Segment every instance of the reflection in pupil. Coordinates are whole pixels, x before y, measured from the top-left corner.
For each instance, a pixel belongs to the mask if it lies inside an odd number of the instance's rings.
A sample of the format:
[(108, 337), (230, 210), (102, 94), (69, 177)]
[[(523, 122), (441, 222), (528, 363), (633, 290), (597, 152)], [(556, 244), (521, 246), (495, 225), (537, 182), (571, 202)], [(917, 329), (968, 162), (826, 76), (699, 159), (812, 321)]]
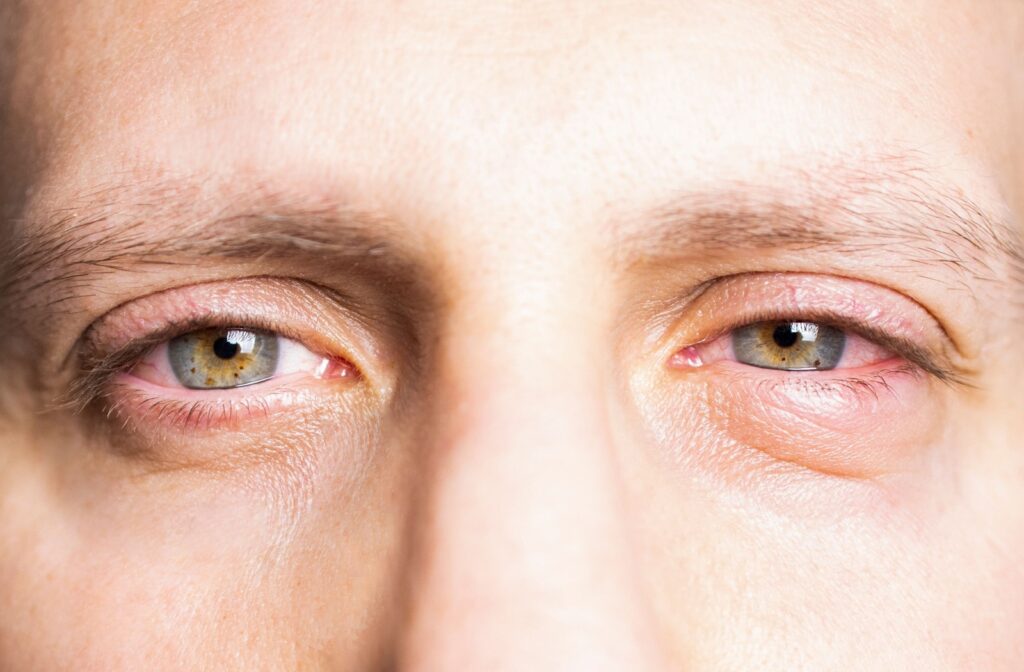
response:
[(788, 348), (796, 344), (800, 339), (800, 332), (793, 328), (793, 324), (777, 325), (773, 332), (773, 340), (779, 347)]
[(214, 342), (213, 347), (214, 354), (221, 359), (227, 360), (232, 358), (237, 355), (240, 349), (239, 345), (230, 341), (225, 337), (220, 337)]

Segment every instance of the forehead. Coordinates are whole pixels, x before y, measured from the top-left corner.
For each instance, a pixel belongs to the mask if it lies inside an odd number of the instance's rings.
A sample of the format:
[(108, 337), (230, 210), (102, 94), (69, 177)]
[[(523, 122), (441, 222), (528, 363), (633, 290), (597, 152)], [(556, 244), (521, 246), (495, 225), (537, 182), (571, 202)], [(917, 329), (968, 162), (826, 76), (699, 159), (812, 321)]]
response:
[(189, 174), (275, 171), (305, 184), (341, 183), (358, 192), (392, 191), (397, 178), (421, 200), (439, 192), (469, 208), (486, 192), (490, 208), (523, 196), (506, 185), (513, 173), (530, 193), (556, 182), (566, 203), (627, 186), (637, 192), (669, 180), (692, 187), (717, 178), (764, 180), (778, 161), (813, 166), (817, 157), (896, 146), (954, 157), (981, 175), (1003, 174), (999, 188), (1013, 197), (1013, 123), (1014, 23), (1020, 21), (1020, 5), (1012, 2), (856, 3), (754, 2), (305, 2), (216, 3), (67, 1), (29, 3), (24, 15), (14, 99), (38, 160), (51, 181), (88, 190), (99, 176), (133, 170)]

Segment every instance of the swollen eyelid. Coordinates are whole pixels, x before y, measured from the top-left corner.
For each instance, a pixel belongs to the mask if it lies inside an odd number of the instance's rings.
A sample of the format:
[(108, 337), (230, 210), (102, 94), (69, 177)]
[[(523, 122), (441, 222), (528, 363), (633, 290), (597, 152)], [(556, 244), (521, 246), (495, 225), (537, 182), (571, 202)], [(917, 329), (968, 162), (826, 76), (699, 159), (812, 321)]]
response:
[(686, 347), (674, 354), (670, 364), (676, 368), (696, 368), (722, 361), (731, 361), (759, 368), (789, 371), (825, 371), (835, 369), (857, 369), (893, 359), (898, 356), (886, 348), (856, 334), (832, 326), (812, 322), (783, 321), (754, 323), (742, 326), (710, 341)]

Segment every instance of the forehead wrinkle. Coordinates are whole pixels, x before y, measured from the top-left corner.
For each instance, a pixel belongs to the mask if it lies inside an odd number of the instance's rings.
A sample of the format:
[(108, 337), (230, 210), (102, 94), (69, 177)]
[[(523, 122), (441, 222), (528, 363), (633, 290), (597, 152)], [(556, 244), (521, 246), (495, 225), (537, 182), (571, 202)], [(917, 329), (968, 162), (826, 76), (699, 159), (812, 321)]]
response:
[(793, 177), (784, 188), (750, 183), (730, 183), (708, 191), (682, 193), (639, 216), (618, 223), (613, 232), (626, 242), (618, 250), (616, 260), (621, 266), (696, 257), (706, 253), (727, 254), (757, 250), (804, 251), (836, 255), (884, 254), (892, 259), (892, 266), (924, 274), (946, 276), (943, 281), (958, 289), (971, 291), (978, 283), (1000, 283), (1011, 286), (1024, 309), (1024, 242), (1009, 213), (1002, 216), (989, 212), (957, 188), (950, 187), (899, 157), (885, 158), (861, 168), (844, 167), (825, 171), (793, 171)]

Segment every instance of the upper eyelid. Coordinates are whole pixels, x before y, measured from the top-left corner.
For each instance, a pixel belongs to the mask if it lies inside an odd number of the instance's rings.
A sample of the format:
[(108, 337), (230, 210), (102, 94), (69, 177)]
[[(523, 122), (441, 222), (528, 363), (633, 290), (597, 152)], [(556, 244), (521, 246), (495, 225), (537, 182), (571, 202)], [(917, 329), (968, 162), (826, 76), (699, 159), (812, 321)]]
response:
[[(707, 342), (742, 326), (761, 321), (817, 321), (850, 331), (872, 342), (892, 350), (942, 382), (958, 386), (973, 387), (971, 380), (975, 373), (963, 363), (963, 357), (958, 345), (932, 311), (901, 291), (861, 279), (828, 274), (795, 272), (747, 272), (716, 277), (701, 284), (669, 310), (672, 325), (660, 339), (665, 353), (674, 352), (679, 348)], [(851, 315), (838, 308), (783, 308), (771, 307), (756, 309), (743, 308), (733, 312), (729, 319), (702, 333), (700, 337), (686, 342), (679, 341), (678, 324), (684, 322), (709, 301), (709, 294), (718, 287), (727, 286), (732, 283), (754, 282), (768, 277), (778, 278), (782, 282), (792, 282), (795, 277), (801, 283), (827, 282), (834, 284), (851, 283), (871, 287), (873, 291), (899, 295), (901, 299), (914, 305), (931, 320), (943, 339), (954, 351), (955, 357), (944, 348), (933, 355), (931, 349)]]
[(717, 286), (727, 283), (751, 280), (766, 276), (793, 277), (805, 278), (810, 277), (832, 281), (845, 282), (868, 285), (880, 290), (897, 294), (926, 314), (945, 339), (949, 341), (960, 357), (966, 358), (963, 346), (933, 310), (902, 290), (879, 284), (873, 280), (840, 274), (809, 271), (797, 271), (759, 270), (727, 274), (708, 278), (682, 296), (676, 297), (661, 312), (662, 317), (673, 314), (677, 316), (705, 298), (708, 293)]
[[(124, 301), (95, 318), (79, 335), (76, 342), (111, 350), (139, 339), (138, 333), (151, 333), (170, 339), (174, 334), (213, 325), (220, 326), (231, 320), (279, 332), (296, 340), (308, 340), (311, 335), (341, 332), (362, 342), (378, 331), (385, 332), (393, 326), (385, 316), (365, 302), (338, 290), (303, 278), (269, 275), (255, 275), (215, 279), (165, 288)], [(293, 322), (304, 321), (312, 326), (311, 330), (292, 330), (288, 318), (278, 319), (282, 314), (291, 318)], [(326, 337), (320, 340), (325, 348), (333, 347), (338, 338)], [(154, 313), (170, 315), (169, 320), (151, 318)], [(131, 333), (111, 338), (111, 330)]]
[(758, 313), (746, 314), (732, 326), (721, 330), (714, 336), (700, 342), (706, 342), (725, 335), (743, 326), (760, 322), (773, 322), (800, 321), (824, 324), (849, 332), (894, 352), (943, 382), (970, 387), (968, 372), (961, 370), (953, 362), (945, 366), (937, 364), (925, 349), (908, 339), (891, 334), (864, 322), (825, 311), (811, 311), (800, 314), (785, 312), (762, 311)]
[[(114, 311), (109, 312), (91, 325), (79, 339), (80, 349), (75, 354), (78, 360), (78, 370), (67, 389), (58, 401), (57, 406), (79, 412), (102, 395), (111, 380), (143, 357), (147, 352), (177, 336), (210, 327), (245, 327), (273, 333), (295, 341), (323, 356), (341, 357), (358, 371), (362, 379), (366, 380), (366, 372), (352, 352), (327, 352), (309, 343), (309, 333), (294, 329), (285, 320), (275, 321), (253, 311), (216, 312), (210, 310), (190, 316), (166, 322), (159, 328), (138, 336), (120, 347), (106, 352), (96, 332)], [(150, 297), (142, 297), (139, 301)]]
[[(61, 405), (79, 411), (99, 395), (107, 382), (139, 360), (155, 348), (177, 336), (208, 327), (215, 326), (222, 319), (208, 315), (169, 323), (159, 330), (143, 335), (112, 352), (104, 354), (90, 339), (92, 327), (83, 337), (84, 351), (80, 355), (79, 373), (72, 382)], [(277, 329), (270, 325), (252, 324), (261, 321), (256, 317), (241, 318), (238, 322), (247, 322), (251, 328), (277, 333)]]

